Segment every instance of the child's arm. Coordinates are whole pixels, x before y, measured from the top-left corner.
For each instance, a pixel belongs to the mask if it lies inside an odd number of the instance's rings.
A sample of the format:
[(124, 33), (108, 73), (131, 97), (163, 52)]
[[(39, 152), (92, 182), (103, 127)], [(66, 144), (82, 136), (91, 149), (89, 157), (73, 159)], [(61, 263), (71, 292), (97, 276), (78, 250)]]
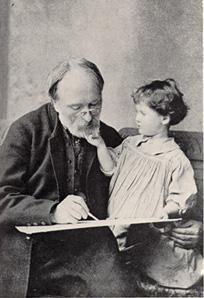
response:
[(86, 139), (89, 143), (97, 148), (97, 154), (100, 166), (105, 175), (110, 176), (113, 174), (113, 171), (115, 167), (115, 163), (104, 141), (102, 137), (98, 134), (97, 136), (91, 135), (86, 135), (85, 137)]

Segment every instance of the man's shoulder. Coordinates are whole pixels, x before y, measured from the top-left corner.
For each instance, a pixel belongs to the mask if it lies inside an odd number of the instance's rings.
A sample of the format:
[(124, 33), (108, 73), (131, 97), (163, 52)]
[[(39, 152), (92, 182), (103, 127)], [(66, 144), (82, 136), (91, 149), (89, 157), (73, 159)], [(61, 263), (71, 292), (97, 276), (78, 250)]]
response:
[(24, 128), (28, 130), (30, 129), (34, 130), (38, 128), (38, 127), (42, 127), (43, 124), (48, 125), (49, 121), (49, 111), (50, 103), (47, 103), (43, 105), (34, 110), (27, 113), (15, 120), (11, 125), (12, 128), (16, 128), (20, 129), (21, 127), (22, 129)]
[(40, 119), (40, 118), (44, 118), (47, 117), (50, 103), (47, 103), (41, 106), (36, 109), (29, 112), (28, 112), (17, 119), (14, 123), (23, 123), (28, 121), (29, 122), (36, 121)]
[(44, 134), (48, 133), (49, 130), (50, 132), (49, 110), (49, 103), (47, 103), (34, 110), (27, 113), (17, 119), (12, 123), (11, 124), (8, 130), (5, 135), (5, 139), (7, 134), (8, 135), (12, 138), (16, 138), (16, 136), (27, 136), (40, 133), (40, 135)]
[(101, 134), (107, 146), (114, 147), (118, 146), (122, 141), (123, 140), (119, 133), (112, 127), (108, 125), (103, 122), (101, 122), (100, 128)]

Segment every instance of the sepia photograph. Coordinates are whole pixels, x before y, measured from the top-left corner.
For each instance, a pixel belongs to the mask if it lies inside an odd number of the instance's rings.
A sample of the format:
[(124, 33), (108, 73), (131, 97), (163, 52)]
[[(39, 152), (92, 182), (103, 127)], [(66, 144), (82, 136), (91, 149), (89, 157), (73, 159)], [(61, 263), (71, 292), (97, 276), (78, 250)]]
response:
[(0, 298), (5, 298), (126, 297), (203, 297), (203, 57), (203, 0), (0, 0)]

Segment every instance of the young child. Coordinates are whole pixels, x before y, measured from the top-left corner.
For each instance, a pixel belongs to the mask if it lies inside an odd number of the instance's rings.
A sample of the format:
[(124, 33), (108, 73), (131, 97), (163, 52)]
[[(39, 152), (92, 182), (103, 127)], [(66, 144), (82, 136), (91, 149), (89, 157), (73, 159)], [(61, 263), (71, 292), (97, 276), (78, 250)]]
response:
[[(157, 80), (136, 90), (132, 95), (136, 111), (136, 122), (140, 135), (126, 138), (120, 146), (114, 149), (107, 148), (101, 136), (86, 135), (88, 142), (97, 147), (97, 154), (101, 169), (105, 175), (112, 176), (110, 184), (110, 196), (108, 210), (109, 216), (113, 218), (167, 218), (173, 216), (182, 216), (188, 209), (192, 208), (195, 202), (195, 195), (197, 191), (194, 179), (194, 174), (190, 162), (172, 138), (168, 137), (168, 132), (171, 125), (177, 124), (185, 118), (188, 109), (184, 102), (182, 94), (173, 79), (167, 79), (163, 81)], [(197, 250), (174, 247), (174, 243), (166, 234), (161, 232), (157, 238), (153, 237), (156, 241), (149, 239), (149, 243), (145, 245), (139, 258), (142, 272), (163, 286), (187, 288), (193, 285), (201, 278), (202, 258)], [(128, 226), (116, 226), (112, 228), (121, 250), (125, 249)]]

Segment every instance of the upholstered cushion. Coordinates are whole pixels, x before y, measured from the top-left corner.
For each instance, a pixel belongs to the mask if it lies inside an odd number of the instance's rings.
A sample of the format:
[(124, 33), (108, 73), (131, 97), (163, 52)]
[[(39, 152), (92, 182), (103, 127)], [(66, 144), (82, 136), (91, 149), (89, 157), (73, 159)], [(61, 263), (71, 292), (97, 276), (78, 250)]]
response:
[(137, 275), (138, 279), (134, 282), (136, 282), (137, 290), (139, 290), (140, 294), (141, 294), (148, 297), (202, 297), (202, 285), (201, 283), (189, 289), (171, 288), (161, 286), (152, 280), (146, 277)]

